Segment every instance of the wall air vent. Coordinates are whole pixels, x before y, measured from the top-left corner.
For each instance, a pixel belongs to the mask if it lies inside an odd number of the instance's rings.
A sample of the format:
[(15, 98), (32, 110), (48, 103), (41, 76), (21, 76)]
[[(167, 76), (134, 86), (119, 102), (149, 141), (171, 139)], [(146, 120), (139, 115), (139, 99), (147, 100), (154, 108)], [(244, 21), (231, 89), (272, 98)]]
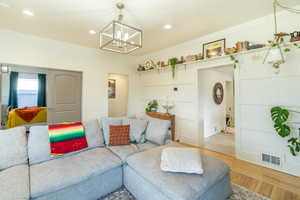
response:
[(264, 153), (262, 153), (262, 161), (268, 163), (279, 166), (281, 166), (281, 158), (277, 156), (272, 155)]

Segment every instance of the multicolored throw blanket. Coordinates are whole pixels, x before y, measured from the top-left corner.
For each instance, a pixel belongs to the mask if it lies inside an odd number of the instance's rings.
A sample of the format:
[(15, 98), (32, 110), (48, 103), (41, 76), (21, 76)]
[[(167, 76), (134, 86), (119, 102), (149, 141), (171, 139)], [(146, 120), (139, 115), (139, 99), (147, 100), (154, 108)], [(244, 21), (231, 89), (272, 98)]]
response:
[(88, 147), (88, 146), (83, 126), (84, 125), (80, 122), (75, 122), (77, 123), (61, 124), (53, 125), (49, 125), (48, 129), (50, 142), (51, 152), (51, 156), (54, 157), (62, 155), (68, 153), (80, 150)]

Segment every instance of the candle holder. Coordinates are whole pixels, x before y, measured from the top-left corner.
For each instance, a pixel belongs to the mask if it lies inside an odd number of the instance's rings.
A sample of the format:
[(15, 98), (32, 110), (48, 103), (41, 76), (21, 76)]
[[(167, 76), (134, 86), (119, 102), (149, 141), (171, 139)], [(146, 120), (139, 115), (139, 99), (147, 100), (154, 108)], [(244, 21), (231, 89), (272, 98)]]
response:
[(162, 107), (165, 109), (167, 114), (170, 114), (169, 111), (170, 110), (174, 108), (174, 105), (163, 105)]

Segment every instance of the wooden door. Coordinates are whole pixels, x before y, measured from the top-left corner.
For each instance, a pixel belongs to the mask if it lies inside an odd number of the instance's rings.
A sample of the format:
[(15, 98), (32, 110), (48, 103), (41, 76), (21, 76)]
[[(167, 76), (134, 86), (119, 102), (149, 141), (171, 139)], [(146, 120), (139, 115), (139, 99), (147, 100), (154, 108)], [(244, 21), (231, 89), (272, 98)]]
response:
[(47, 78), (47, 94), (48, 116), (48, 123), (50, 124), (63, 122), (70, 121), (81, 121), (81, 113), (82, 79), (82, 73), (80, 72), (65, 71), (59, 70), (49, 70)]

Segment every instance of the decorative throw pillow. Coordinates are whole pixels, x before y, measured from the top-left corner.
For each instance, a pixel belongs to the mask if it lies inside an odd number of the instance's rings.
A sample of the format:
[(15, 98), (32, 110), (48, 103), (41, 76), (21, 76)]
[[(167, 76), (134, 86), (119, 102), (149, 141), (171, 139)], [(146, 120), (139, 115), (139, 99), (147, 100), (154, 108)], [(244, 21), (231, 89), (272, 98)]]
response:
[(109, 143), (110, 129), (110, 125), (122, 125), (122, 119), (124, 118), (114, 118), (105, 117), (101, 118), (101, 121), (100, 121), (103, 132), (105, 144), (108, 145)]
[(84, 127), (84, 129), (86, 137), (88, 144), (89, 147), (95, 147), (104, 146), (104, 140), (102, 131), (99, 122), (98, 124), (98, 120), (92, 120), (84, 122), (83, 121)]
[(0, 130), (0, 171), (3, 169), (17, 165), (26, 163), (28, 158), (27, 149), (27, 140), (25, 127), (15, 127), (17, 128), (13, 128), (4, 130)]
[(130, 125), (130, 138), (131, 142), (144, 143), (143, 139), (144, 139), (145, 130), (146, 130), (148, 122), (147, 120), (135, 119), (124, 118), (123, 121), (123, 125)]
[(171, 123), (169, 120), (151, 119), (150, 121), (149, 119), (148, 125), (146, 131), (146, 140), (148, 140), (156, 144), (160, 145), (164, 145), (168, 136), (169, 130)]
[(162, 150), (161, 159), (161, 171), (174, 172), (190, 173), (199, 174), (203, 174), (201, 155), (199, 150), (195, 148), (189, 148), (173, 147), (169, 147)]
[(62, 155), (68, 153), (80, 150), (88, 147), (88, 146), (84, 130), (83, 125), (80, 121), (76, 123), (70, 123), (53, 125), (49, 125), (48, 127), (48, 131), (50, 143), (51, 151), (51, 156), (54, 157)]
[(110, 131), (109, 142), (109, 146), (130, 145), (130, 140), (129, 133), (130, 125), (124, 125), (118, 126), (110, 125)]

